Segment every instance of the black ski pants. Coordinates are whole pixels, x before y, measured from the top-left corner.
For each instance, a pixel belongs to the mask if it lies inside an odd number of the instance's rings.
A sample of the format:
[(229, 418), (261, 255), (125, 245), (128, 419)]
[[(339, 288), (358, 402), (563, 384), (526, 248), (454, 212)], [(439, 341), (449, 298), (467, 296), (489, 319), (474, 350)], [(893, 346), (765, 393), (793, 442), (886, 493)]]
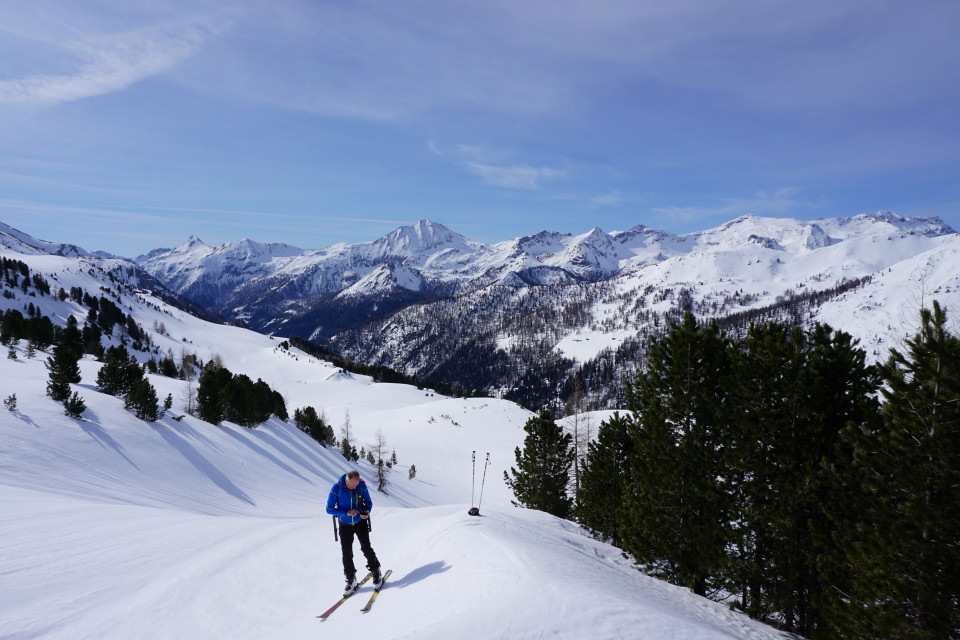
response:
[(367, 561), (367, 568), (372, 570), (381, 566), (370, 543), (370, 533), (367, 521), (363, 520), (353, 525), (343, 523), (339, 523), (339, 535), (341, 544), (344, 573), (348, 578), (356, 574), (353, 556), (353, 541), (355, 536), (359, 541), (361, 550)]

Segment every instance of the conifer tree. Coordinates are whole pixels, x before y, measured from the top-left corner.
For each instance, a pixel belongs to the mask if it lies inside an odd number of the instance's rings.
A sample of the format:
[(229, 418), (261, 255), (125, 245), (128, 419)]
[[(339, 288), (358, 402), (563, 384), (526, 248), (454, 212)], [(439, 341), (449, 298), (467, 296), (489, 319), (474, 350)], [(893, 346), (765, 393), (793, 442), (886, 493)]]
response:
[(60, 343), (54, 347), (53, 355), (47, 359), (46, 364), (48, 375), (47, 394), (55, 401), (62, 402), (70, 398), (70, 383), (78, 383), (82, 380), (78, 364), (81, 353), (70, 344)]
[(818, 323), (808, 333), (804, 368), (807, 373), (803, 401), (806, 406), (807, 423), (797, 434), (793, 444), (796, 449), (797, 469), (802, 475), (793, 502), (794, 533), (800, 534), (786, 543), (795, 547), (793, 571), (788, 580), (793, 610), (780, 611), (794, 631), (814, 640), (834, 638), (829, 622), (830, 603), (837, 593), (835, 589), (849, 581), (849, 570), (843, 566), (843, 553), (836, 542), (837, 530), (835, 514), (860, 508), (855, 493), (836, 481), (835, 469), (846, 464), (849, 457), (841, 437), (848, 425), (874, 422), (878, 419), (880, 406), (876, 394), (880, 382), (877, 367), (866, 365), (866, 353), (849, 334)]
[(224, 390), (228, 382), (233, 378), (230, 371), (211, 362), (204, 368), (199, 380), (197, 395), (197, 412), (199, 418), (213, 424), (219, 424), (225, 419), (226, 409)]
[(294, 415), (294, 421), (300, 429), (308, 433), (311, 437), (324, 446), (331, 446), (336, 444), (335, 436), (332, 428), (326, 424), (323, 419), (312, 406), (308, 406), (302, 409), (296, 409)]
[(725, 470), (722, 463), (722, 449), (727, 430), (723, 411), (729, 370), (728, 342), (714, 323), (700, 329), (691, 313), (686, 312), (681, 324), (673, 326), (667, 335), (650, 346), (648, 367), (628, 390), (628, 406), (634, 413), (635, 454), (625, 494), (629, 520), (623, 531), (624, 547), (648, 572), (689, 588), (699, 595), (705, 595), (724, 563), (726, 545), (729, 538), (729, 502), (724, 483)]
[(78, 326), (78, 322), (73, 315), (68, 317), (66, 327), (59, 332), (58, 344), (63, 345), (74, 353), (76, 360), (78, 360), (82, 357), (84, 350), (84, 343), (82, 333)]
[(107, 348), (104, 363), (97, 374), (97, 385), (101, 392), (116, 396), (124, 396), (134, 383), (143, 378), (143, 370), (131, 357), (123, 345)]
[(882, 424), (853, 427), (843, 434), (854, 452), (850, 477), (860, 482), (860, 519), (838, 537), (847, 555), (853, 577), (844, 614), (833, 619), (837, 637), (863, 638), (876, 637), (925, 640), (960, 637), (960, 467), (960, 339), (946, 329), (946, 312), (935, 301), (932, 310), (923, 309), (919, 333), (907, 342), (906, 354), (894, 349), (881, 370), (883, 382)]
[(847, 502), (848, 492), (834, 481), (832, 470), (841, 464), (840, 434), (848, 422), (862, 422), (877, 414), (877, 405), (873, 397), (877, 384), (875, 371), (865, 365), (865, 355), (849, 335), (819, 324), (807, 332), (776, 323), (752, 326), (735, 359), (735, 382), (731, 387), (733, 430), (727, 453), (735, 502), (736, 535), (732, 544), (736, 550), (727, 573), (728, 589), (739, 594), (739, 605), (755, 618), (775, 618), (780, 627), (812, 638), (829, 637), (824, 617), (828, 590), (840, 585), (846, 573), (837, 563), (837, 548), (833, 541), (836, 513)]
[(251, 425), (255, 399), (253, 395), (253, 384), (249, 377), (244, 374), (238, 374), (226, 379), (222, 391), (222, 399), (224, 410), (224, 419), (230, 422), (244, 426), (254, 426), (256, 422)]
[(85, 401), (75, 392), (63, 402), (65, 415), (75, 419), (80, 419), (83, 413), (86, 409)]
[(526, 433), (523, 449), (515, 448), (516, 467), (504, 472), (504, 480), (518, 499), (512, 504), (529, 508), (538, 509), (562, 518), (568, 517), (572, 509), (572, 501), (567, 492), (571, 467), (575, 453), (572, 444), (572, 435), (563, 433), (550, 411), (543, 411), (538, 416), (530, 418), (525, 424), (524, 429)]
[(147, 379), (142, 378), (133, 383), (125, 395), (125, 408), (133, 413), (139, 418), (150, 422), (154, 422), (161, 416), (158, 407), (158, 398), (155, 389)]
[(634, 437), (631, 431), (634, 427), (632, 416), (616, 413), (610, 418), (601, 422), (596, 440), (588, 444), (588, 450), (580, 472), (580, 489), (575, 507), (576, 519), (600, 539), (609, 539), (614, 546), (622, 547), (622, 529), (625, 525), (624, 497), (623, 492), (629, 476), (629, 466), (634, 454)]
[(789, 536), (784, 528), (790, 526), (789, 504), (784, 498), (795, 485), (792, 475), (796, 470), (793, 460), (787, 460), (794, 453), (792, 440), (806, 422), (806, 407), (803, 402), (804, 340), (803, 332), (775, 322), (762, 325), (752, 325), (735, 359), (735, 378), (731, 388), (733, 405), (737, 410), (730, 415), (735, 425), (727, 453), (728, 462), (733, 474), (731, 486), (734, 490), (736, 535), (733, 541), (736, 552), (728, 577), (732, 581), (731, 590), (739, 594), (739, 606), (754, 618), (766, 619), (784, 605), (788, 571), (784, 538)]

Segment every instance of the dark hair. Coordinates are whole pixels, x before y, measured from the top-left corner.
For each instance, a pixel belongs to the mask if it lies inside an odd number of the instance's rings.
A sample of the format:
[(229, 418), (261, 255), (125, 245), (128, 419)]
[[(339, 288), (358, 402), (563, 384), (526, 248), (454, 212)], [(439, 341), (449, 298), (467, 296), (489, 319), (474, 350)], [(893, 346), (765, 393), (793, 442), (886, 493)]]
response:
[(345, 477), (349, 479), (355, 478), (360, 476), (359, 471), (355, 470), (348, 471)]

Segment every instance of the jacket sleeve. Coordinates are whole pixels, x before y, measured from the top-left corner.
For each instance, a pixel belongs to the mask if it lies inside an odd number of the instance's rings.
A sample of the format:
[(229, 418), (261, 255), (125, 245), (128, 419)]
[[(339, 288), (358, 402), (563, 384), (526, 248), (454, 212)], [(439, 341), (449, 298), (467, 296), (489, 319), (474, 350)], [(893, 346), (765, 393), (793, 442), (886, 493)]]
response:
[(373, 507), (373, 502), (366, 484), (364, 484), (362, 490), (361, 494), (365, 505), (365, 509), (367, 512), (371, 512)]
[(337, 506), (338, 494), (338, 485), (334, 484), (329, 493), (326, 508), (326, 513), (330, 515), (343, 517), (346, 516), (346, 510)]

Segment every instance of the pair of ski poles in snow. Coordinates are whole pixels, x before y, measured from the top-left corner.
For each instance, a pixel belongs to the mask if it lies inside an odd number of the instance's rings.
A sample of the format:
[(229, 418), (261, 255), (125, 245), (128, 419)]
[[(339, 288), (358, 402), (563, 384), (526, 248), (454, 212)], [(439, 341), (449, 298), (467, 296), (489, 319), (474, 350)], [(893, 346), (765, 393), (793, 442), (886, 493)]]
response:
[(480, 496), (480, 500), (475, 508), (473, 505), (474, 500), (475, 484), (476, 456), (476, 451), (473, 451), (472, 455), (473, 465), (472, 487), (471, 500), (471, 508), (468, 512), (469, 515), (476, 516), (480, 516), (479, 507), (482, 502), (483, 489), (485, 484), (486, 471), (490, 460), (490, 453), (486, 453), (486, 459), (483, 472)]

